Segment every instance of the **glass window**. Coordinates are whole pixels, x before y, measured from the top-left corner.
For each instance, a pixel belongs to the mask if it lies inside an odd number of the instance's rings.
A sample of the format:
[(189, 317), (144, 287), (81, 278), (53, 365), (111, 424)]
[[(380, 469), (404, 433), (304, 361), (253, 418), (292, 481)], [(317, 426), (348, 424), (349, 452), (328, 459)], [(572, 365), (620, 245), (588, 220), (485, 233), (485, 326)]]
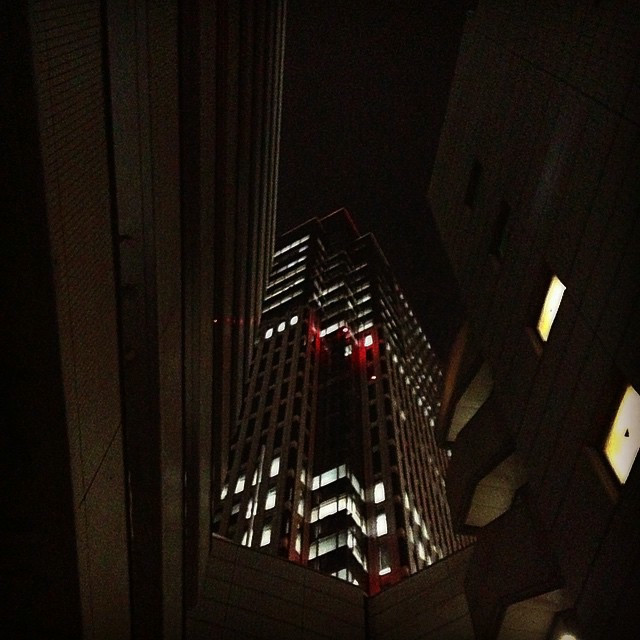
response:
[(373, 338), (370, 334), (366, 336), (364, 340), (364, 346), (367, 347), (371, 346), (373, 343)]
[(271, 540), (271, 525), (266, 525), (263, 529), (261, 538), (260, 547), (261, 547), (265, 546), (269, 544)]
[(239, 476), (237, 481), (234, 493), (239, 493), (243, 491), (244, 490), (245, 482), (245, 477), (246, 476), (243, 475)]
[(279, 473), (280, 465), (280, 457), (278, 456), (273, 459), (271, 463), (270, 470), (270, 477), (274, 477), (275, 476)]
[(285, 322), (280, 322), (277, 328), (277, 331), (280, 332), (284, 331), (284, 330), (286, 326)]
[(269, 339), (273, 334), (273, 328), (268, 328), (265, 334), (265, 339)]
[(640, 448), (640, 396), (630, 384), (626, 389), (608, 434), (605, 444), (604, 451), (608, 461), (620, 482), (625, 484)]
[(546, 342), (548, 339), (550, 331), (559, 309), (566, 288), (564, 284), (560, 281), (558, 277), (554, 275), (549, 286), (543, 305), (537, 325), (537, 330), (542, 340)]
[(374, 503), (379, 503), (385, 500), (385, 491), (383, 482), (381, 481), (376, 484), (374, 488)]
[(265, 503), (265, 510), (268, 510), (274, 507), (276, 502), (276, 488), (271, 488), (273, 489), (270, 489), (267, 495)]
[(377, 516), (376, 521), (376, 528), (378, 537), (385, 535), (388, 531), (386, 514), (382, 513)]
[(289, 322), (289, 324), (292, 326), (296, 324), (297, 324), (298, 320), (299, 319), (297, 315), (293, 315)]

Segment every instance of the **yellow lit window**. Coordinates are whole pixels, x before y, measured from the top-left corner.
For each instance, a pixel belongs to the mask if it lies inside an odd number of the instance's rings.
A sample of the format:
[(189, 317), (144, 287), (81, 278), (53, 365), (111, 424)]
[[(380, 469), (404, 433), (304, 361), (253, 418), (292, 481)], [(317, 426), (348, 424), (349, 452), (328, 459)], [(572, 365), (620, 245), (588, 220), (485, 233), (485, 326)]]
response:
[(604, 449), (605, 454), (619, 481), (624, 484), (627, 479), (640, 447), (640, 396), (632, 386), (628, 386), (620, 404), (608, 435)]
[(560, 281), (558, 277), (554, 275), (551, 281), (540, 315), (537, 326), (538, 333), (543, 341), (547, 341), (552, 326), (557, 314), (559, 308), (566, 288), (564, 284)]

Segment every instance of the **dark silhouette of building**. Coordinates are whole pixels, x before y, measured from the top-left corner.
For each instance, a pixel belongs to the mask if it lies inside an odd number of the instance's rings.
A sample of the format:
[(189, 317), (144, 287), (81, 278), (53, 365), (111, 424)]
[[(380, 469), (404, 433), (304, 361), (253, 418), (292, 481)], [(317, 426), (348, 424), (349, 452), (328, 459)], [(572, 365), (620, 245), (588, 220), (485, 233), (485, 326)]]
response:
[(429, 194), (431, 205), (456, 275), (468, 313), (448, 362), (437, 436), (453, 453), (447, 476), (447, 494), (456, 530), (476, 533), (477, 540), (464, 583), (476, 638), (602, 639), (635, 637), (639, 625), (640, 569), (640, 466), (636, 459), (640, 438), (640, 321), (639, 110), (637, 69), (640, 61), (640, 11), (637, 3), (503, 3), (486, 1), (468, 18)]
[(2, 453), (6, 467), (2, 517), (3, 577), (3, 631), (16, 638), (180, 638), (186, 611), (194, 605), (210, 547), (211, 492), (224, 468), (229, 425), (235, 423), (240, 390), (264, 290), (274, 235), (285, 3), (182, 0), (121, 2), (24, 0), (1, 3), (2, 164), (4, 288), (2, 322), (6, 424), (2, 430)]
[(245, 545), (261, 549), (358, 584), (373, 594), (461, 548), (467, 542), (453, 534), (444, 490), (447, 453), (436, 445), (433, 429), (439, 404), (442, 373), (433, 350), (417, 322), (372, 234), (360, 236), (344, 208), (320, 220), (314, 219), (283, 235), (275, 252), (246, 393), (243, 415), (231, 448), (230, 469), (221, 492), (223, 498), (214, 518), (214, 531)]

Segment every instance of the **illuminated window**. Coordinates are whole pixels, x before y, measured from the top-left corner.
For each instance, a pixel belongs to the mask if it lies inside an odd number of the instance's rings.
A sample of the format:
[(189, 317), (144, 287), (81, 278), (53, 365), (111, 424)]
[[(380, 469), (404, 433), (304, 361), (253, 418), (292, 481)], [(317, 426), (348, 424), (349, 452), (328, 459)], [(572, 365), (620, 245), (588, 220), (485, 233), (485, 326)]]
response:
[(222, 489), (221, 492), (220, 498), (223, 499), (225, 498), (228, 493), (228, 485), (225, 484)]
[(284, 330), (286, 325), (285, 322), (282, 322), (278, 325), (277, 330), (279, 332), (285, 331)]
[(277, 489), (274, 488), (270, 489), (267, 495), (265, 505), (265, 510), (268, 510), (274, 507), (276, 502), (276, 490)]
[(364, 346), (367, 347), (371, 346), (373, 343), (373, 339), (372, 335), (367, 335), (364, 340)]
[(246, 476), (242, 475), (238, 478), (236, 485), (234, 493), (236, 494), (241, 492), (244, 488), (245, 484), (245, 477)]
[(275, 476), (279, 473), (280, 465), (280, 458), (279, 456), (275, 458), (274, 458), (272, 462), (271, 461), (270, 472), (270, 477), (274, 477)]
[(344, 353), (345, 357), (350, 356), (352, 352), (352, 345), (347, 345), (344, 350)]
[(273, 334), (273, 328), (268, 328), (265, 334), (265, 339), (269, 339)]
[(298, 320), (299, 319), (297, 315), (294, 315), (290, 320), (289, 324), (292, 326), (296, 324), (297, 324)]
[(265, 546), (269, 544), (271, 540), (271, 525), (267, 525), (263, 528), (260, 545), (261, 547)]
[(385, 500), (385, 491), (383, 482), (378, 482), (374, 488), (374, 503), (379, 503)]
[(537, 325), (537, 330), (542, 340), (546, 342), (548, 339), (550, 331), (558, 311), (566, 288), (564, 284), (560, 281), (558, 277), (554, 275), (549, 286), (547, 293)]
[(387, 520), (386, 515), (383, 513), (377, 516), (376, 520), (376, 524), (377, 536), (382, 536), (386, 534), (388, 530), (387, 525)]
[(640, 396), (632, 386), (627, 387), (612, 424), (605, 444), (604, 451), (610, 465), (621, 483), (625, 483), (636, 458), (640, 445)]

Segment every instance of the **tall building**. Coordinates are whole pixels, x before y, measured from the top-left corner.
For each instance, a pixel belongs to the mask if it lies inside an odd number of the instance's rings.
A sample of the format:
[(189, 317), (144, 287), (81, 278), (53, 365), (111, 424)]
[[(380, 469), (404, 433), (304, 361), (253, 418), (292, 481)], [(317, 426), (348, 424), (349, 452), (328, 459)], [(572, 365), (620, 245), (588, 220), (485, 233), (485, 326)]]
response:
[(589, 639), (634, 638), (639, 626), (640, 596), (640, 395), (640, 218), (638, 211), (640, 176), (640, 111), (638, 73), (640, 58), (640, 7), (637, 2), (575, 4), (570, 2), (504, 3), (486, 0), (468, 17), (429, 194), (431, 206), (460, 287), (467, 315), (447, 364), (443, 400), (436, 430), (438, 441), (453, 450), (447, 478), (447, 493), (455, 528), (478, 536), (464, 583), (476, 638)]
[(20, 0), (0, 5), (0, 78), (2, 86), (2, 192), (7, 200), (1, 237), (5, 240), (2, 327), (6, 396), (2, 451), (5, 470), (0, 533), (6, 560), (2, 571), (6, 594), (0, 628), (13, 637), (180, 638), (187, 610), (195, 604), (211, 541), (211, 491), (226, 459), (226, 433), (235, 417), (245, 364), (251, 353), (253, 321), (263, 296), (273, 243), (285, 16), (285, 0), (72, 1)]
[(438, 409), (442, 375), (436, 357), (392, 274), (390, 267), (372, 235), (359, 235), (346, 209), (320, 219), (313, 219), (283, 235), (274, 257), (245, 397), (244, 411), (231, 447), (229, 470), (214, 519), (214, 531), (234, 540), (355, 583), (373, 594), (462, 547), (466, 541), (452, 533), (445, 495), (446, 452), (436, 445), (433, 429)]

